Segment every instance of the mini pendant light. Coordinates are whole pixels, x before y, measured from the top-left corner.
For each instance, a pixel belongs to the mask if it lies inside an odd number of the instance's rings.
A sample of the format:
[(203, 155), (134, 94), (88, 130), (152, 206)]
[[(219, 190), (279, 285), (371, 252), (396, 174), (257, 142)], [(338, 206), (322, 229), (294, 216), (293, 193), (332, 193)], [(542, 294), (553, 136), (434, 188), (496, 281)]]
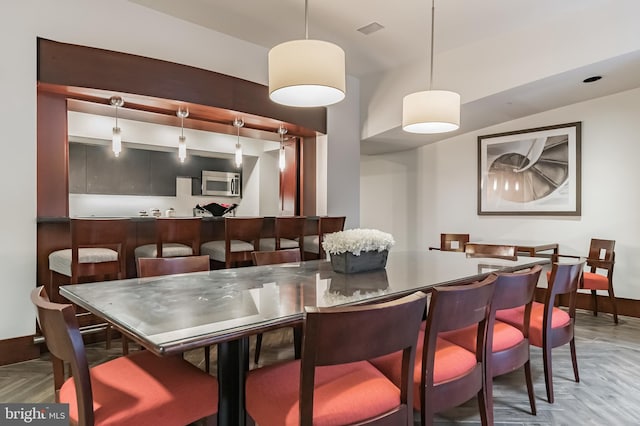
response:
[(458, 130), (460, 121), (460, 95), (454, 92), (442, 90), (432, 90), (434, 59), (433, 61), (434, 44), (435, 0), (432, 0), (431, 23), (430, 73), (429, 80), (429, 87), (427, 91), (415, 92), (404, 97), (403, 102), (403, 115), (402, 124), (403, 130), (408, 132), (429, 134), (434, 133), (441, 133)]
[(285, 42), (273, 47), (270, 51), (268, 57), (269, 89), (269, 96), (272, 101), (284, 105), (302, 107), (314, 107), (331, 105), (344, 99), (346, 90), (345, 63), (345, 54), (341, 47), (329, 42), (308, 39), (308, 0), (305, 0), (305, 39)]
[(121, 130), (118, 126), (118, 108), (123, 106), (124, 102), (122, 98), (117, 96), (110, 97), (110, 104), (115, 106), (115, 127), (112, 128), (112, 150), (114, 153), (115, 157), (118, 157), (122, 149)]
[(187, 108), (180, 107), (176, 113), (177, 116), (181, 118), (181, 135), (179, 136), (178, 149), (178, 155), (180, 162), (184, 162), (186, 158), (187, 154), (186, 138), (184, 135), (184, 118), (188, 117), (189, 113)]
[(279, 135), (280, 133), (280, 137), (279, 162), (279, 167), (280, 171), (284, 171), (286, 164), (285, 150), (284, 141), (284, 135), (289, 131), (281, 124), (278, 130)]
[(244, 126), (244, 121), (240, 118), (236, 118), (233, 123), (233, 126), (237, 128), (237, 140), (235, 148), (235, 163), (238, 168), (242, 165), (242, 148), (240, 142), (240, 128)]

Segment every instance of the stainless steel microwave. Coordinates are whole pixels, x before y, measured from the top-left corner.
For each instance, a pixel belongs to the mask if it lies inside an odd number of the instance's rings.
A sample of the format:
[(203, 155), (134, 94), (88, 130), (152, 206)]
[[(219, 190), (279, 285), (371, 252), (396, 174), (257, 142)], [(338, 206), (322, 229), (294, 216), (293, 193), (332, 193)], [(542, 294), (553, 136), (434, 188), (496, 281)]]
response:
[(233, 197), (240, 197), (241, 193), (240, 177), (240, 173), (209, 171), (202, 171), (202, 195), (207, 195)]

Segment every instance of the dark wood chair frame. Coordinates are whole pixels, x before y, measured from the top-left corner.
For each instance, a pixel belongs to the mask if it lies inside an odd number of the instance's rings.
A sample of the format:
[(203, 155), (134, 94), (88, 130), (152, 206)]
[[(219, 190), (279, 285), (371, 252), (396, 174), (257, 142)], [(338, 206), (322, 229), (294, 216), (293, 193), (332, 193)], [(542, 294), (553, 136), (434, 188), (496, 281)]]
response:
[(276, 217), (275, 222), (275, 250), (281, 250), (281, 239), (283, 238), (298, 241), (299, 251), (302, 259), (304, 256), (304, 232), (306, 221), (306, 217), (302, 216), (292, 216), (290, 217)]
[(156, 228), (155, 232), (156, 238), (156, 243), (157, 257), (163, 257), (163, 243), (178, 243), (186, 245), (192, 248), (193, 255), (200, 255), (201, 218), (195, 217), (193, 218), (158, 218), (155, 220)]
[[(441, 233), (440, 236), (440, 247), (429, 247), (429, 250), (454, 251), (457, 252), (464, 252), (466, 244), (470, 241), (470, 234), (455, 234)], [(452, 248), (452, 243), (458, 242), (458, 248)]]
[[(319, 252), (316, 257), (312, 255), (310, 256), (320, 259), (326, 259), (326, 254), (322, 246), (324, 235), (328, 233), (338, 232), (343, 230), (346, 219), (346, 216), (337, 216), (333, 217), (329, 216), (321, 216), (318, 220), (318, 226), (317, 231), (319, 248)], [(311, 257), (305, 257), (304, 252), (303, 253), (303, 260)]]
[(495, 258), (510, 260), (517, 260), (517, 247), (509, 245), (479, 244), (477, 243), (469, 243), (465, 245), (465, 252), (468, 257)]
[(301, 426), (312, 426), (315, 372), (317, 367), (343, 364), (370, 359), (391, 353), (402, 351), (402, 367), (399, 406), (376, 418), (365, 420), (357, 424), (394, 425), (413, 426), (413, 369), (415, 358), (418, 332), (426, 301), (426, 295), (420, 291), (397, 300), (373, 305), (322, 308), (306, 307), (305, 331), (300, 368), (300, 397), (299, 409)]
[[(287, 249), (272, 251), (262, 251), (252, 252), (252, 257), (254, 265), (259, 266), (283, 263), (300, 262), (301, 260), (301, 254), (300, 249)], [(300, 359), (301, 354), (302, 334), (302, 324), (293, 326), (294, 340), (294, 345), (295, 359)], [(254, 354), (254, 363), (258, 364), (261, 351), (263, 337), (263, 333), (258, 333), (256, 336), (256, 344)]]
[[(444, 286), (433, 289), (427, 315), (423, 349), (420, 391), (421, 425), (432, 425), (435, 413), (460, 405), (477, 395), (482, 425), (486, 426), (489, 420), (484, 377), (484, 366), (486, 358), (486, 336), (496, 275), (492, 274), (483, 281), (466, 285)], [(437, 338), (439, 333), (465, 328), (477, 324), (476, 366), (465, 375), (441, 384), (434, 384), (434, 368)]]
[[(591, 239), (588, 257), (586, 260), (586, 265), (591, 273), (598, 273), (598, 269), (606, 271), (606, 275), (608, 282), (608, 297), (612, 307), (614, 323), (618, 325), (618, 317), (616, 300), (613, 287), (613, 274), (615, 262), (615, 240)], [(593, 289), (586, 289), (591, 291), (592, 298), (593, 312), (595, 317), (598, 313), (598, 302), (597, 291)], [(555, 262), (561, 257), (580, 259), (583, 257), (572, 255), (558, 254), (553, 257)], [(579, 289), (584, 289), (584, 276), (580, 283)], [(604, 255), (602, 259), (600, 255), (603, 249)]]
[[(249, 218), (227, 218), (225, 220), (225, 267), (230, 268), (235, 264), (239, 262), (252, 262), (251, 252), (255, 251), (259, 251), (259, 246), (260, 236), (263, 224), (263, 217)], [(249, 251), (231, 252), (231, 240), (239, 240), (249, 242), (253, 244), (253, 250)]]
[[(79, 425), (94, 425), (93, 396), (89, 367), (82, 337), (79, 328), (75, 310), (71, 304), (51, 303), (44, 287), (39, 287), (32, 290), (31, 295), (31, 301), (37, 308), (38, 322), (44, 334), (51, 357), (53, 368), (55, 400), (59, 402), (60, 390), (66, 380), (65, 373), (65, 363), (69, 364), (76, 389)], [(207, 425), (213, 426), (217, 425), (217, 414), (204, 420)]]

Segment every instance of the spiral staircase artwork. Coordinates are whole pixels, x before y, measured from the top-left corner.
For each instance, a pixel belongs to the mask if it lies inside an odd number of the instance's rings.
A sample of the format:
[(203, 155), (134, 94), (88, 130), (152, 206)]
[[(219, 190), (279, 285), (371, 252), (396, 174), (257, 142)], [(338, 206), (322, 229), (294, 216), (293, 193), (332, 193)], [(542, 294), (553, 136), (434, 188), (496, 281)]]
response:
[(543, 199), (563, 187), (569, 177), (569, 152), (568, 135), (559, 135), (533, 141), (526, 156), (518, 152), (510, 152), (499, 155), (491, 164), (488, 171), (488, 179), (489, 187), (487, 193), (488, 197), (519, 203), (527, 203)]

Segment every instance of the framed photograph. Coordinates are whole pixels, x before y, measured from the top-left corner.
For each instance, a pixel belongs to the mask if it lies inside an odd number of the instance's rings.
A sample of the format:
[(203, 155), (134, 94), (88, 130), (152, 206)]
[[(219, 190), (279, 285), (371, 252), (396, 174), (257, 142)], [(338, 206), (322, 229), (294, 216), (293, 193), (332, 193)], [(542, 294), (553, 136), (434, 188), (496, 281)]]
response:
[(557, 125), (482, 136), (478, 136), (478, 187), (477, 210), (478, 215), (554, 215), (577, 216), (581, 215), (581, 122)]

